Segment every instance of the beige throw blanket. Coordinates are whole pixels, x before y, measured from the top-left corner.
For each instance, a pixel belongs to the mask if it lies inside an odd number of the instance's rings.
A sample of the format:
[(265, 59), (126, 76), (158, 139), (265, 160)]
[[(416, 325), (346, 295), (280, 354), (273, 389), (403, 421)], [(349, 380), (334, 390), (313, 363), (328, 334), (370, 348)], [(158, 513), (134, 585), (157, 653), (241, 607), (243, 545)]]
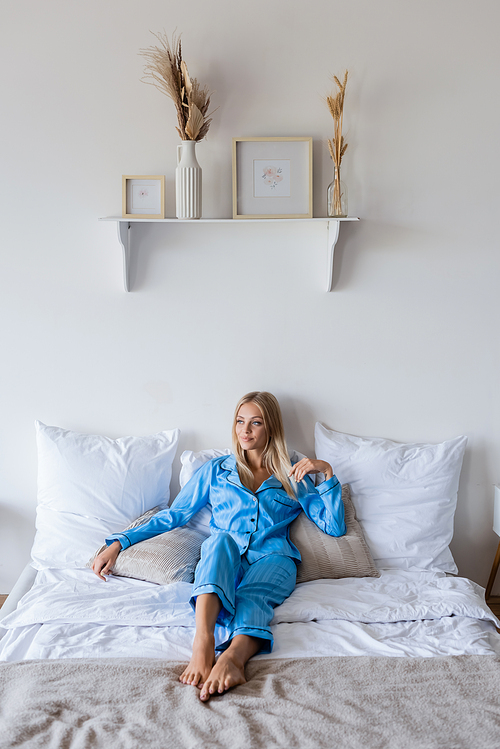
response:
[(353, 657), (252, 661), (247, 668), (248, 683), (204, 704), (199, 701), (197, 689), (177, 682), (184, 665), (147, 659), (31, 661), (0, 665), (0, 746), (52, 749), (226, 749), (310, 749), (341, 747), (345, 749), (498, 749), (500, 745), (500, 660), (492, 656), (453, 656), (433, 658), (395, 658)]

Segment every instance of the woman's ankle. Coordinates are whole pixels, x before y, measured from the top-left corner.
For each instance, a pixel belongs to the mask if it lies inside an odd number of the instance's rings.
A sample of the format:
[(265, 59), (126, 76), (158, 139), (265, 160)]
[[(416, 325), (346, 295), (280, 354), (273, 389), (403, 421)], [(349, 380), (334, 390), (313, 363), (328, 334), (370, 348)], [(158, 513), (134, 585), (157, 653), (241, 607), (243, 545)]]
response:
[(244, 668), (248, 660), (259, 652), (261, 645), (261, 641), (257, 638), (247, 635), (236, 635), (231, 641), (227, 649), (223, 651), (220, 657), (225, 656), (231, 659), (238, 668)]
[(205, 646), (209, 645), (214, 647), (215, 639), (214, 633), (207, 630), (201, 630), (203, 631), (196, 630), (193, 643), (194, 645)]

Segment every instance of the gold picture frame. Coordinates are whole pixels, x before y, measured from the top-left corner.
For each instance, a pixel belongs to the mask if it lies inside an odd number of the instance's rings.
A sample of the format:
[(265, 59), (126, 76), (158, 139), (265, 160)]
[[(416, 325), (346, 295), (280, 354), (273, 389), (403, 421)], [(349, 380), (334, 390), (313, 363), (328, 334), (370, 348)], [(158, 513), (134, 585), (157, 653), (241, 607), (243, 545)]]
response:
[(164, 175), (122, 175), (122, 218), (149, 219), (165, 219), (165, 179)]
[(233, 138), (232, 153), (233, 219), (271, 219), (312, 218), (313, 213), (312, 192), (312, 137), (307, 136), (295, 137), (255, 137)]

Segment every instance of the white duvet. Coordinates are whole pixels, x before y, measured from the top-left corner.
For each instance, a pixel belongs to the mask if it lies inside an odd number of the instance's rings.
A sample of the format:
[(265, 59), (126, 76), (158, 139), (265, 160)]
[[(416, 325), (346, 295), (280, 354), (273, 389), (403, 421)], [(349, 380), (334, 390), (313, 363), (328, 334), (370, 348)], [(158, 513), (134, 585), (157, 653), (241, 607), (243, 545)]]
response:
[[(272, 625), (275, 642), (273, 652), (257, 658), (282, 658), (342, 655), (423, 656), (470, 654), (500, 654), (500, 637), (495, 628), (500, 625), (485, 603), (483, 589), (468, 579), (448, 577), (441, 573), (386, 571), (377, 579), (369, 578), (314, 581), (298, 585), (292, 596), (276, 609)], [(49, 570), (39, 572), (34, 586), (21, 600), (16, 610), (0, 622), (6, 632), (0, 643), (0, 661), (34, 659), (82, 657), (152, 657), (183, 661), (189, 659), (194, 632), (194, 614), (188, 602), (191, 591), (191, 584), (180, 583), (164, 586), (110, 576), (104, 584), (89, 569)], [(225, 629), (217, 627), (217, 641), (226, 639)]]

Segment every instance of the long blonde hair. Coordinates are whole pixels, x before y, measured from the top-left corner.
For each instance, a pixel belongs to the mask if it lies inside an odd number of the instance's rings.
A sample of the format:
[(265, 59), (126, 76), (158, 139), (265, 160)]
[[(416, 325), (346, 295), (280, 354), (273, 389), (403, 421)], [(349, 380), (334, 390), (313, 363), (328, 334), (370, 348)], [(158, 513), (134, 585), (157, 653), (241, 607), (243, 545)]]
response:
[(247, 460), (246, 452), (241, 446), (236, 434), (236, 422), (240, 408), (247, 403), (255, 403), (260, 409), (267, 436), (267, 443), (262, 455), (262, 465), (281, 482), (286, 492), (292, 499), (296, 499), (289, 477), (289, 473), (292, 467), (286, 445), (280, 406), (275, 396), (268, 392), (262, 391), (255, 391), (247, 394), (241, 398), (236, 407), (233, 422), (232, 435), (233, 449), (236, 459), (238, 472), (243, 485), (252, 490), (254, 477)]

